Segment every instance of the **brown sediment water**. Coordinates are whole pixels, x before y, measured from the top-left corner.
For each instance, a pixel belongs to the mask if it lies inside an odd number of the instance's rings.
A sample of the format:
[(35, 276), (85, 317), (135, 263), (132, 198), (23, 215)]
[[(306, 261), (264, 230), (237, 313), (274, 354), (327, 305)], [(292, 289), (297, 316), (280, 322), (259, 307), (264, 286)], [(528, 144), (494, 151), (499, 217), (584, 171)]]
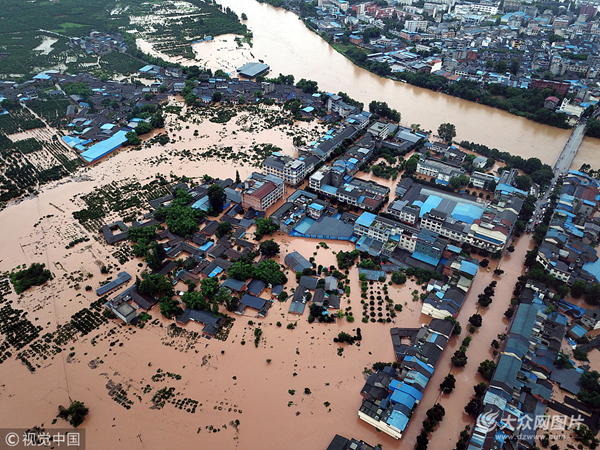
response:
[[(393, 361), (389, 330), (394, 324), (362, 323), (357, 268), (351, 268), (351, 301), (343, 300), (343, 307), (351, 307), (358, 320), (352, 324), (343, 319), (332, 325), (307, 323), (308, 311), (301, 317), (288, 316), (289, 303), (276, 302), (266, 318), (238, 317), (226, 342), (201, 339), (197, 342), (168, 336), (166, 326), (172, 322), (162, 319), (156, 306), (150, 313), (158, 322), (133, 331), (114, 322), (66, 344), (64, 351), (42, 362), (33, 375), (14, 355), (1, 365), (0, 414), (4, 426), (25, 427), (41, 425), (51, 428), (59, 405), (68, 405), (72, 399), (84, 401), (91, 411), (85, 422), (88, 448), (170, 448), (174, 445), (253, 449), (297, 447), (325, 448), (336, 432), (387, 445), (396, 445), (393, 440), (358, 420), (359, 391), (364, 382), (362, 370), (378, 361)], [(254, 135), (231, 122), (224, 125), (204, 121), (170, 133), (178, 142), (135, 151), (125, 149), (63, 180), (42, 186), (37, 197), (21, 199), (0, 212), (0, 225), (3, 231), (0, 271), (8, 271), (23, 263), (44, 262), (56, 277), (44, 286), (32, 288), (20, 296), (9, 294), (15, 308), (26, 310), (32, 323), (50, 333), (69, 321), (72, 315), (97, 299), (95, 292), (83, 289), (87, 284), (96, 289), (107, 276), (100, 273), (102, 264), (115, 264), (114, 248), (106, 245), (97, 233), (89, 233), (74, 220), (72, 214), (84, 205), (77, 197), (111, 182), (134, 178), (144, 182), (158, 173), (200, 177), (206, 173), (221, 177), (247, 176), (255, 168), (227, 162), (180, 157), (180, 151), (217, 143), (221, 132), (222, 145), (249, 145), (254, 140), (275, 143), (292, 154), (291, 138), (284, 129), (263, 130)], [(317, 264), (335, 264), (334, 251), (351, 250), (352, 244), (329, 242), (329, 249), (317, 249), (318, 241), (292, 238), (278, 232), (274, 237), (282, 246), (280, 263), (288, 252), (298, 250), (308, 258), (315, 251)], [(395, 324), (407, 326), (430, 321), (420, 315), (420, 304), (413, 303), (409, 292), (415, 287), (409, 284), (400, 288), (390, 287), (390, 296), (407, 303)], [(194, 415), (167, 404), (161, 409), (153, 408), (152, 397), (161, 387), (174, 387), (180, 398), (195, 399), (199, 404)], [(353, 333), (360, 325), (364, 339), (360, 346), (347, 346), (340, 357), (333, 339), (342, 330)], [(128, 411), (108, 395), (119, 383), (133, 403)], [(255, 349), (249, 319), (261, 324), (264, 331), (260, 346)], [(180, 375), (182, 380), (151, 381), (158, 369)], [(135, 277), (142, 270), (133, 259), (112, 272), (124, 270)], [(69, 249), (64, 248), (72, 239), (84, 236), (92, 238)], [(78, 290), (68, 278), (84, 274)], [(189, 323), (183, 329), (200, 332), (201, 325)], [(295, 274), (289, 272), (288, 293), (295, 284)], [(285, 328), (291, 321), (298, 324), (295, 330)], [(199, 136), (189, 141), (197, 128)], [(143, 392), (146, 385), (152, 386), (150, 392)], [(299, 429), (311, 431), (298, 434)]]
[[(223, 6), (231, 8), (239, 15), (246, 13), (249, 19), (245, 22), (253, 34), (252, 48), (246, 44), (239, 48), (232, 36), (217, 38), (215, 42), (205, 42), (193, 45), (198, 61), (187, 60), (185, 64), (200, 64), (215, 69), (223, 69), (229, 72), (247, 62), (261, 59), (270, 66), (272, 75), (293, 74), (297, 80), (304, 78), (318, 81), (320, 89), (335, 93), (342, 91), (367, 105), (373, 100), (384, 101), (402, 113), (402, 122), (406, 125), (418, 123), (422, 129), (436, 131), (441, 123), (449, 122), (455, 124), (458, 141), (465, 139), (527, 158), (538, 157), (545, 163), (553, 165), (570, 135), (570, 131), (543, 125), (493, 108), (377, 76), (355, 65), (309, 29), (292, 13), (257, 1), (223, 0)], [(147, 43), (141, 43), (143, 50), (160, 57)]]
[(583, 164), (588, 163), (594, 171), (600, 169), (600, 139), (597, 138), (585, 137), (582, 142), (570, 168), (572, 170), (579, 170)]
[[(422, 422), (426, 417), (426, 411), (436, 403), (440, 403), (445, 409), (444, 419), (430, 438), (430, 448), (441, 449), (453, 448), (459, 438), (459, 434), (467, 424), (472, 425), (474, 420), (464, 412), (464, 407), (474, 395), (473, 385), (485, 380), (477, 372), (478, 364), (487, 359), (494, 360), (491, 343), (499, 334), (506, 333), (510, 322), (504, 317), (504, 313), (509, 306), (513, 290), (518, 277), (522, 275), (524, 258), (527, 251), (531, 249), (531, 239), (527, 234), (517, 240), (514, 253), (504, 256), (500, 263), (500, 268), (505, 273), (499, 277), (492, 274), (499, 262), (491, 260), (490, 271), (480, 268), (457, 319), (462, 325), (462, 335), (451, 338), (436, 366), (436, 370), (425, 391), (423, 398), (411, 419), (402, 440), (404, 444), (414, 443), (421, 430)], [(483, 325), (473, 335), (466, 352), (468, 363), (464, 368), (451, 367), (451, 359), (454, 353), (461, 346), (462, 340), (468, 335), (468, 318), (476, 312), (482, 315)], [(487, 308), (482, 308), (477, 302), (478, 296), (493, 279), (497, 281), (492, 304)], [(451, 394), (441, 394), (439, 386), (448, 373), (452, 373), (456, 379), (456, 388)]]

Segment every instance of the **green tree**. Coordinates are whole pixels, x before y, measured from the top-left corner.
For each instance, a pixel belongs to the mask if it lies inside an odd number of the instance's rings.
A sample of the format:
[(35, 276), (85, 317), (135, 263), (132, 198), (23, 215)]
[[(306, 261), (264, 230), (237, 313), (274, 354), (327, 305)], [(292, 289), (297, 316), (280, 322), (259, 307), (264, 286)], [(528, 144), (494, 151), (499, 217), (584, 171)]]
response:
[(496, 62), (495, 69), (495, 71), (501, 74), (502, 74), (506, 73), (508, 65), (507, 64), (505, 60), (498, 60), (500, 61)]
[(469, 184), (469, 178), (465, 175), (459, 175), (461, 176), (454, 177), (450, 179), (450, 183), (453, 188), (457, 190), (459, 190), (463, 187)]
[(517, 75), (519, 71), (520, 67), (520, 63), (518, 59), (517, 58), (513, 58), (512, 60), (511, 58), (510, 69), (510, 70), (513, 75)]
[(211, 278), (202, 279), (200, 285), (200, 290), (203, 296), (209, 299), (213, 299), (217, 292), (219, 288), (219, 282), (216, 277)]
[(228, 235), (231, 231), (233, 227), (232, 226), (229, 222), (220, 222), (215, 233), (218, 239), (219, 238)]
[(271, 235), (279, 229), (279, 225), (275, 223), (268, 217), (264, 218), (257, 218), (255, 222), (256, 228), (255, 236), (258, 240), (262, 239), (263, 235), (267, 234)]
[(173, 284), (170, 279), (162, 275), (156, 274), (151, 274), (142, 279), (136, 278), (136, 285), (140, 293), (144, 295), (148, 295), (155, 298), (164, 297), (172, 297), (174, 294)]
[(474, 398), (475, 399), (471, 399), (464, 409), (466, 413), (473, 417), (477, 417), (479, 413), (479, 411), (481, 407), (481, 400)]
[(151, 270), (156, 271), (161, 267), (162, 263), (166, 256), (166, 252), (162, 244), (155, 241), (151, 243), (151, 248), (146, 257), (145, 260)]
[(404, 273), (397, 271), (396, 271), (392, 273), (391, 279), (394, 284), (400, 285), (406, 283), (407, 279), (406, 275)]
[(573, 356), (576, 360), (581, 361), (589, 361), (587, 352), (583, 350), (578, 346), (573, 351)]
[(262, 255), (268, 258), (272, 258), (278, 254), (280, 250), (280, 246), (273, 239), (269, 239), (260, 243), (259, 248)]
[(235, 184), (241, 184), (241, 179), (239, 173), (238, 169), (237, 171), (236, 169), (236, 175)]
[(481, 382), (476, 385), (473, 386), (475, 395), (478, 398), (482, 398), (485, 394), (487, 390), (487, 385), (485, 382)]
[(600, 303), (600, 284), (595, 283), (586, 293), (585, 296), (585, 301), (589, 304), (595, 306), (599, 305)]
[(10, 274), (10, 280), (14, 287), (17, 294), (20, 294), (33, 286), (39, 286), (52, 279), (52, 275), (49, 269), (45, 269), (45, 264), (33, 263), (27, 268)]
[(438, 128), (437, 133), (438, 131), (438, 136), (444, 141), (450, 143), (455, 136), (456, 138), (456, 129), (454, 124), (448, 123), (442, 123)]
[(478, 372), (482, 375), (484, 379), (488, 380), (488, 381), (492, 379), (493, 374), (496, 368), (496, 364), (492, 361), (486, 359), (485, 361), (481, 362), (478, 368)]
[(571, 295), (575, 298), (579, 298), (586, 293), (587, 289), (587, 287), (586, 283), (582, 280), (578, 280), (573, 283), (573, 284), (570, 289), (571, 289)]
[(300, 88), (305, 93), (311, 93), (309, 94), (316, 93), (318, 90), (318, 85), (316, 81), (309, 80), (302, 78), (301, 80), (297, 82), (296, 87)]
[(476, 313), (469, 317), (469, 323), (476, 327), (481, 327), (482, 323), (482, 317), (480, 314)]
[(217, 103), (218, 103), (221, 101), (222, 97), (222, 93), (219, 91), (214, 91), (212, 95), (212, 102)]
[(210, 310), (210, 304), (204, 297), (201, 292), (197, 291), (193, 291), (191, 292), (186, 292), (181, 298), (187, 308), (194, 310)]
[(63, 419), (69, 421), (70, 425), (75, 428), (82, 424), (89, 412), (89, 408), (85, 407), (85, 403), (78, 401), (73, 401), (69, 407), (70, 408), (64, 408), (61, 404), (58, 408), (58, 417)]
[(159, 306), (161, 314), (162, 314), (169, 319), (173, 317), (177, 317), (183, 313), (183, 309), (180, 306), (178, 301), (170, 297), (165, 296), (165, 297), (160, 298), (159, 302)]
[(175, 191), (175, 197), (168, 207), (158, 209), (154, 212), (154, 216), (158, 221), (166, 220), (167, 226), (172, 233), (182, 236), (191, 236), (197, 229), (201, 219), (205, 217), (205, 213), (199, 209), (193, 208), (188, 205), (193, 201), (192, 196), (183, 189), (179, 189)]
[(531, 185), (532, 185), (530, 177), (526, 175), (522, 175), (520, 176), (516, 176), (514, 180), (517, 188), (527, 192), (531, 189)]
[(214, 183), (209, 186), (208, 191), (208, 195), (209, 201), (213, 209), (218, 212), (222, 211), (224, 206), (227, 199), (226, 194), (224, 190), (220, 185)]
[(137, 124), (135, 128), (136, 135), (140, 135), (148, 133), (153, 130), (153, 129), (152, 125), (144, 121), (140, 121), (142, 122), (137, 122)]
[(452, 364), (453, 364), (458, 367), (462, 367), (466, 366), (468, 358), (465, 352), (457, 349), (451, 359)]
[(142, 141), (141, 140), (138, 136), (138, 134), (134, 131), (128, 131), (125, 136), (127, 139), (128, 144), (134, 146), (140, 145)]
[(440, 389), (441, 389), (443, 393), (451, 393), (454, 388), (455, 388), (456, 380), (453, 374), (448, 374), (440, 385)]

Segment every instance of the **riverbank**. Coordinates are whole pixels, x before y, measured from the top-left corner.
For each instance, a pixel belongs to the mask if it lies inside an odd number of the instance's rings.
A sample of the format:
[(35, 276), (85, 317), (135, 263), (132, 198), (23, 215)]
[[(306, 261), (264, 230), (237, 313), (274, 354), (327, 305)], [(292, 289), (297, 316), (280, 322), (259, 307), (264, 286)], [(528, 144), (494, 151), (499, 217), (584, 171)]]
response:
[(376, 75), (396, 81), (404, 81), (414, 86), (449, 95), (458, 98), (502, 110), (514, 115), (528, 119), (549, 126), (566, 129), (571, 128), (567, 121), (567, 115), (563, 113), (556, 113), (544, 107), (544, 100), (554, 92), (549, 90), (511, 88), (510, 93), (506, 87), (498, 84), (487, 85), (482, 91), (477, 82), (466, 80), (451, 81), (443, 76), (421, 72), (413, 73), (404, 72), (394, 75), (387, 63), (382, 63), (368, 59), (368, 53), (365, 49), (349, 43), (333, 43), (330, 39), (326, 39), (310, 26), (306, 18), (303, 21), (307, 28), (317, 34), (335, 50), (358, 66)]

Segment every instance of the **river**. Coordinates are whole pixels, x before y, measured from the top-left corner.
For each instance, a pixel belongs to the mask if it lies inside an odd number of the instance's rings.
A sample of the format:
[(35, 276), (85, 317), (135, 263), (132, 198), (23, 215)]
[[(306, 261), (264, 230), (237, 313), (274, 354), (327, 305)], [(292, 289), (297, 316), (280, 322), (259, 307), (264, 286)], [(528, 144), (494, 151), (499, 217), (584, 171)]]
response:
[[(456, 125), (458, 141), (465, 139), (525, 157), (539, 157), (543, 162), (553, 165), (568, 138), (570, 131), (554, 128), (512, 115), (503, 111), (377, 76), (355, 65), (331, 47), (316, 34), (307, 28), (295, 14), (269, 5), (247, 0), (221, 0), (222, 5), (229, 7), (239, 15), (244, 13), (248, 16), (247, 25), (254, 35), (252, 49), (237, 49), (232, 37), (228, 38), (227, 48), (219, 48), (218, 43), (205, 43), (194, 46), (198, 56), (205, 61), (227, 67), (227, 61), (238, 63), (261, 59), (270, 65), (272, 74), (293, 74), (297, 79), (306, 78), (318, 81), (320, 89), (336, 93), (342, 90), (366, 105), (372, 100), (386, 101), (389, 105), (402, 113), (402, 122), (406, 124), (418, 123), (426, 130), (436, 130), (441, 123), (450, 122)], [(599, 147), (600, 140), (586, 138), (588, 147)]]

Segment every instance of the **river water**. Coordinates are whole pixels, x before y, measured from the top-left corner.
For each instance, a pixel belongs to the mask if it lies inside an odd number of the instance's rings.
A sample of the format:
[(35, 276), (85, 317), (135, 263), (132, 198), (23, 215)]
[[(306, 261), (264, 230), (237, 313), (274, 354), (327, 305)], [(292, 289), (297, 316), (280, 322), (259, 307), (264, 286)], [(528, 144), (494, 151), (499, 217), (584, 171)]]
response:
[[(235, 60), (236, 64), (261, 59), (270, 65), (272, 74), (293, 74), (297, 79), (306, 78), (318, 81), (320, 89), (336, 93), (342, 90), (366, 105), (372, 100), (386, 101), (389, 105), (402, 113), (402, 122), (408, 124), (418, 123), (426, 130), (436, 130), (441, 123), (450, 122), (456, 125), (458, 141), (464, 139), (484, 144), (525, 157), (538, 157), (544, 162), (553, 164), (561, 151), (571, 131), (554, 128), (512, 115), (503, 111), (380, 77), (358, 67), (331, 47), (315, 33), (308, 29), (296, 15), (290, 12), (253, 1), (233, 0), (222, 0), (223, 6), (229, 7), (239, 15), (246, 13), (248, 17), (246, 23), (254, 36), (252, 49), (237, 49), (233, 39), (228, 39), (229, 48), (216, 49), (215, 43), (205, 43), (194, 46), (200, 59), (224, 66), (226, 60)], [(599, 140), (593, 139), (590, 146), (599, 146)]]
[[(245, 22), (253, 33), (252, 48), (246, 44), (240, 47), (234, 40), (235, 35), (225, 35), (217, 37), (212, 41), (192, 45), (198, 61), (170, 57), (153, 49), (150, 43), (142, 39), (137, 39), (138, 47), (146, 53), (185, 65), (198, 64), (215, 70), (219, 68), (235, 75), (235, 69), (250, 61), (262, 60), (271, 66), (271, 75), (284, 74), (293, 74), (297, 80), (304, 78), (316, 80), (321, 90), (335, 93), (342, 91), (367, 105), (372, 100), (384, 101), (401, 112), (403, 125), (420, 124), (422, 129), (435, 132), (441, 123), (449, 122), (455, 124), (457, 132), (456, 141), (467, 140), (479, 143), (526, 158), (536, 157), (553, 166), (572, 130), (564, 130), (540, 124), (493, 108), (377, 76), (355, 65), (331, 47), (315, 33), (308, 29), (296, 15), (287, 11), (254, 1), (223, 0), (222, 4), (232, 9), (239, 15), (246, 13), (249, 19)], [(600, 147), (600, 139), (585, 138), (582, 145), (586, 150), (584, 159), (591, 157), (591, 165)], [(571, 168), (579, 169), (581, 161), (579, 156)]]

